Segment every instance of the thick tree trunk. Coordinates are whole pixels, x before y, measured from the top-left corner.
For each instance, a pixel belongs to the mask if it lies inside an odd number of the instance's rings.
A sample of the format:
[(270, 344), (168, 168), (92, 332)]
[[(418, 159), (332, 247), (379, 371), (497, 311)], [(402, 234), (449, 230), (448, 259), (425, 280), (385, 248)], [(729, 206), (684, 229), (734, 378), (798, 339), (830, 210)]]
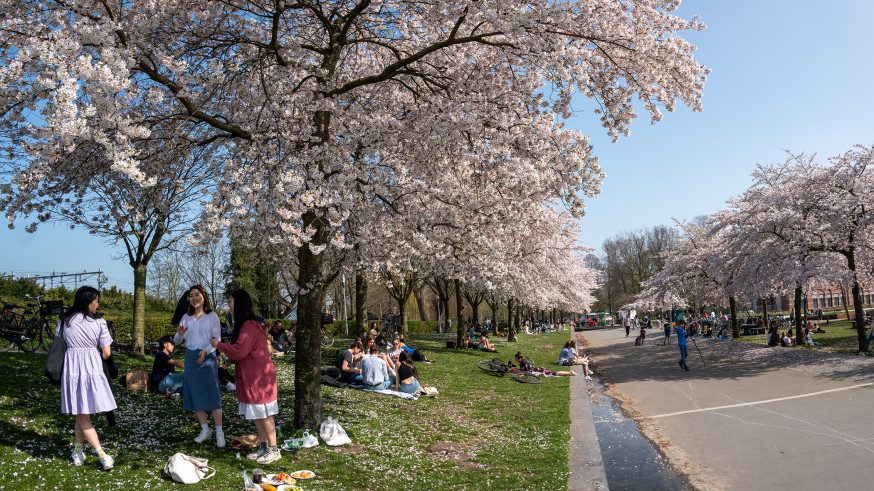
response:
[(768, 297), (763, 297), (762, 306), (762, 318), (766, 331), (770, 330), (770, 323), (768, 317)]
[(460, 280), (454, 280), (456, 301), (457, 324), (456, 328), (457, 342), (457, 346), (461, 347), (465, 329), (463, 319), (463, 294)]
[(803, 322), (801, 314), (803, 289), (801, 285), (798, 285), (795, 290), (794, 301), (796, 337), (796, 343), (803, 343), (804, 336), (803, 329)]
[(507, 342), (516, 342), (516, 328), (514, 325), (514, 313), (515, 303), (513, 299), (509, 299), (507, 307), (508, 311), (508, 329)]
[[(322, 420), (322, 400), (320, 371), (321, 365), (320, 321), (325, 299), (325, 288), (323, 274), (323, 255), (313, 255), (309, 247), (303, 246), (298, 249), (299, 275), (299, 284), (308, 286), (306, 292), (300, 296), (297, 328), (295, 336), (296, 349), (294, 385), (294, 426), (299, 429), (317, 431)], [(304, 217), (304, 226), (316, 228), (316, 232), (312, 239), (317, 245), (324, 242), (324, 231), (314, 213), (306, 213)]]
[(740, 337), (739, 325), (737, 317), (737, 302), (736, 297), (733, 295), (729, 297), (730, 315), (733, 339), (738, 340)]
[(430, 321), (429, 314), (425, 306), (425, 300), (424, 293), (421, 285), (417, 285), (413, 290), (416, 301), (420, 319), (421, 320), (423, 328), (426, 322)]
[(363, 337), (363, 333), (367, 330), (367, 312), (366, 307), (368, 286), (366, 277), (362, 274), (356, 274), (355, 279), (355, 319), (356, 323), (355, 334), (356, 337)]
[(498, 332), (497, 325), (498, 327), (497, 316), (497, 306), (498, 306), (497, 302), (493, 303), (490, 303), (489, 305), (491, 309), (491, 316), (492, 326), (495, 332), (497, 333)]
[(398, 335), (401, 339), (405, 339), (407, 331), (407, 314), (406, 305), (408, 298), (406, 299), (397, 299), (399, 316)]
[(516, 341), (515, 334), (520, 332), (521, 322), (521, 313), (518, 301), (514, 301), (514, 307), (513, 312), (509, 315), (511, 315), (511, 322), (513, 323), (514, 329), (513, 337), (513, 341)]
[(864, 310), (862, 300), (861, 288), (856, 271), (854, 249), (851, 248), (847, 256), (848, 262), (848, 269), (853, 272), (853, 278), (852, 291), (854, 306), (855, 325), (857, 333), (857, 338), (859, 346), (859, 351), (864, 351), (866, 342), (866, 332), (864, 320)]
[(131, 354), (141, 358), (144, 357), (144, 334), (147, 273), (147, 265), (142, 263), (132, 264), (134, 271), (134, 287), (133, 324), (131, 332)]

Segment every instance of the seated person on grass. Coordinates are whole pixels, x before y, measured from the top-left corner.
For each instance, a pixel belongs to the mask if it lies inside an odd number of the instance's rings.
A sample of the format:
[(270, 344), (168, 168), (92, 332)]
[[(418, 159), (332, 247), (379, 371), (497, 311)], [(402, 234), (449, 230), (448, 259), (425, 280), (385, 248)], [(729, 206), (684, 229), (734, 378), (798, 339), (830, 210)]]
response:
[(397, 336), (392, 339), (391, 344), (386, 353), (386, 354), (391, 360), (393, 364), (395, 369), (397, 369), (400, 362), (399, 358), (401, 353), (406, 353), (400, 345), (400, 340)]
[(589, 360), (587, 355), (579, 355), (576, 347), (576, 343), (572, 341), (568, 341), (560, 353), (559, 364), (564, 366), (583, 365), (587, 380), (592, 373), (589, 367)]
[(340, 381), (347, 383), (360, 383), (362, 380), (362, 369), (354, 367), (362, 353), (362, 345), (360, 341), (355, 341), (348, 350), (341, 351), (339, 358), (339, 366), (341, 373)]
[(397, 373), (392, 378), (389, 372), (387, 357), (380, 355), (380, 349), (377, 345), (373, 345), (370, 349), (369, 355), (364, 357), (361, 362), (362, 379), (365, 390), (379, 390), (386, 389), (394, 385), (398, 386)]
[(159, 341), (160, 350), (156, 353), (150, 378), (153, 390), (159, 394), (176, 393), (183, 393), (183, 378), (184, 374), (182, 372), (176, 373), (174, 368), (178, 367), (184, 370), (184, 363), (173, 359), (172, 354), (175, 348), (171, 336), (164, 336)]
[(293, 339), (290, 332), (283, 328), (282, 321), (276, 320), (268, 332), (271, 337), (271, 344), (276, 352), (286, 352), (292, 349)]
[(730, 340), (731, 338), (729, 334), (729, 332), (728, 327), (723, 327), (717, 339), (720, 340)]
[(511, 367), (511, 371), (516, 371), (531, 372), (547, 376), (576, 376), (576, 373), (569, 371), (562, 371), (556, 372), (540, 367), (533, 366), (529, 361), (524, 358), (520, 351), (516, 351), (515, 358), (517, 364), (519, 368), (517, 369)]
[(477, 350), (478, 349), (482, 351), (493, 352), (497, 353), (497, 351), (491, 343), (487, 332), (483, 332), (481, 335), (480, 342), (477, 346)]

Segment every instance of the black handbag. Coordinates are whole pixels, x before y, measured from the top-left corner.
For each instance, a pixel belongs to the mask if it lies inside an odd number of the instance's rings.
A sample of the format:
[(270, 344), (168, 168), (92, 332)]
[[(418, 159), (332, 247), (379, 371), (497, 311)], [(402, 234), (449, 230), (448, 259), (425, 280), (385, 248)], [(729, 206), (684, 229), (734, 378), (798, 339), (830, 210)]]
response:
[(49, 350), (47, 359), (43, 369), (43, 372), (52, 384), (57, 385), (61, 384), (67, 345), (63, 335), (64, 329), (64, 325), (62, 321), (59, 334), (54, 337), (52, 344)]

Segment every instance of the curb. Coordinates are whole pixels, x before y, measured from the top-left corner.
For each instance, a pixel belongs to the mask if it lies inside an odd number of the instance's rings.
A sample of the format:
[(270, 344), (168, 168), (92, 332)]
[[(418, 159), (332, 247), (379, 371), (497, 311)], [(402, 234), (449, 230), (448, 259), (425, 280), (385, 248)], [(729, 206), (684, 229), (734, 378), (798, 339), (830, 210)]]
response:
[(578, 365), (570, 368), (578, 375), (570, 379), (570, 435), (568, 468), (569, 476), (567, 489), (571, 491), (584, 490), (608, 490), (608, 486), (599, 443), (594, 423), (588, 388), (582, 366)]

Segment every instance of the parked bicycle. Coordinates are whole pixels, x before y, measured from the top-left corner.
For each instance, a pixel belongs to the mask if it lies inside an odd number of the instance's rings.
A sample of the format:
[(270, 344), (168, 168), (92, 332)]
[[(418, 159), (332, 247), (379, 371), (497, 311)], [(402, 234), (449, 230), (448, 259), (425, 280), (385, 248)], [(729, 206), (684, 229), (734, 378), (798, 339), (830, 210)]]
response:
[(513, 373), (513, 378), (522, 383), (538, 384), (541, 380), (540, 377), (532, 372), (519, 370), (511, 361), (506, 364), (495, 358), (491, 360), (482, 360), (476, 364), (479, 368), (491, 374), (501, 377), (508, 373)]
[(61, 301), (41, 301), (46, 293), (42, 293), (36, 296), (25, 295), (24, 300), (34, 300), (38, 303), (27, 303), (24, 307), (10, 303), (4, 303), (0, 333), (1, 344), (0, 351), (7, 351), (15, 347), (21, 351), (30, 353), (40, 348), (48, 352), (54, 338), (56, 321), (49, 318), (59, 315), (63, 308)]

